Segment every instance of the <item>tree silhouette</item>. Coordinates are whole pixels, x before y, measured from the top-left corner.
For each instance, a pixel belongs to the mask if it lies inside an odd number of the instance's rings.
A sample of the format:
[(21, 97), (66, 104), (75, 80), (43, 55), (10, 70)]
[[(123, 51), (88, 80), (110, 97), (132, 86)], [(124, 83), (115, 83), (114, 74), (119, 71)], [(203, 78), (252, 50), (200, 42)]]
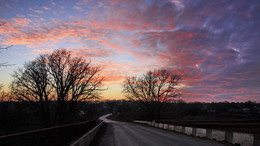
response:
[[(13, 75), (14, 79), (11, 86), (12, 92), (15, 96), (16, 100), (31, 103), (30, 106), (40, 115), (46, 126), (50, 126), (57, 125), (61, 124), (65, 122), (69, 115), (73, 115), (76, 110), (78, 106), (78, 102), (85, 101), (95, 98), (99, 98), (99, 94), (101, 90), (103, 78), (99, 77), (100, 67), (92, 66), (90, 62), (86, 62), (83, 58), (79, 57), (72, 57), (71, 53), (65, 49), (59, 49), (50, 54), (41, 55), (36, 59), (25, 64), (23, 68), (16, 71)], [(52, 102), (55, 102), (55, 107), (53, 106)]]
[(156, 69), (158, 70), (149, 71), (139, 77), (134, 76), (132, 77), (127, 77), (125, 81), (124, 82), (123, 88), (124, 88), (123, 92), (124, 92), (126, 97), (131, 100), (136, 100), (140, 102), (141, 107), (149, 113), (151, 113), (153, 119), (159, 119), (160, 117), (160, 113), (165, 103), (171, 100), (177, 96), (176, 87), (180, 78), (181, 77), (177, 75), (172, 73), (168, 70), (164, 69)]

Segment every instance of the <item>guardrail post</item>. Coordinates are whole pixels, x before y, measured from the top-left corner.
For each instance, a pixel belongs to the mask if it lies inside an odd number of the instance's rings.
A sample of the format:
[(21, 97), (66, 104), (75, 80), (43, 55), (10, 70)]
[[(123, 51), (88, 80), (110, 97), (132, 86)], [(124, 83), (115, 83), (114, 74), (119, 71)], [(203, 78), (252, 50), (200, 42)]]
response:
[(163, 127), (164, 129), (168, 129), (168, 124), (164, 124)]
[(192, 127), (185, 127), (184, 130), (185, 128), (184, 132), (185, 131), (184, 133), (188, 135), (192, 135), (193, 129)]
[(254, 140), (254, 135), (252, 134), (245, 133), (233, 132), (233, 143), (231, 144), (240, 144), (242, 146), (253, 146)]
[(163, 123), (159, 123), (159, 128), (163, 128)]
[(183, 130), (183, 126), (175, 126), (175, 131), (178, 132), (182, 132)]
[(169, 125), (168, 128), (168, 130), (174, 130), (174, 125)]

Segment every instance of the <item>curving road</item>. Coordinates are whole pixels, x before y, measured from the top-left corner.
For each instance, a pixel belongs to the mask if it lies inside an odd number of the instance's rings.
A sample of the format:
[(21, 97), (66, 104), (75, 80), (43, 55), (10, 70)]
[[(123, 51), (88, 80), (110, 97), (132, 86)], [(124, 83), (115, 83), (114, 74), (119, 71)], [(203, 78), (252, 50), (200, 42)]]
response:
[(114, 121), (106, 118), (112, 114), (109, 114), (104, 116), (100, 117), (100, 119), (107, 123), (108, 123), (108, 125), (104, 136), (99, 144), (101, 146), (223, 146), (228, 144), (224, 144), (209, 140), (205, 139), (201, 139), (188, 136), (181, 134), (179, 134), (165, 130), (160, 129), (148, 126), (144, 126), (142, 125), (122, 122)]

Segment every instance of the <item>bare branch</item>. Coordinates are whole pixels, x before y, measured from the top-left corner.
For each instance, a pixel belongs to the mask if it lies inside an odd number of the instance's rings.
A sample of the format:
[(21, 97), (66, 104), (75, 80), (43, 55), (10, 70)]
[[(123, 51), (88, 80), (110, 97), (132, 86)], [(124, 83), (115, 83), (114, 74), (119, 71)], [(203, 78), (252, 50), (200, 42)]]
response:
[[(8, 64), (8, 62), (3, 62), (5, 63), (0, 63), (0, 67), (5, 67), (15, 65), (13, 64)], [(13, 46), (14, 45), (12, 45), (4, 47), (0, 46), (0, 50), (7, 50), (9, 48)], [(0, 22), (0, 26), (3, 26), (5, 23), (6, 22)], [(1, 54), (1, 51), (0, 52)]]
[(10, 64), (7, 62), (3, 62), (5, 63), (0, 63), (0, 67), (6, 67), (16, 65), (14, 64)]
[(6, 50), (14, 45), (9, 45), (11, 46), (4, 47), (0, 47), (0, 50)]
[[(0, 63), (0, 67), (6, 67), (16, 65), (14, 64), (10, 64), (7, 62), (2, 62), (4, 63)], [(0, 46), (0, 50), (7, 50), (9, 48), (13, 46), (12, 44), (11, 46), (3, 47)], [(1, 54), (1, 51), (0, 52)]]

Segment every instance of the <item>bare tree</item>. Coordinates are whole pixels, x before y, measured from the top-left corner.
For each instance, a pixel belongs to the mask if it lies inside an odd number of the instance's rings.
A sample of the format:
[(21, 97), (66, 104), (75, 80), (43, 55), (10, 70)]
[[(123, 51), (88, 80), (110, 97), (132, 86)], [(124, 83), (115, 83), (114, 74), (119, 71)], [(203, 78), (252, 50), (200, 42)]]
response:
[(165, 103), (173, 99), (178, 95), (176, 91), (176, 85), (177, 85), (180, 78), (181, 77), (177, 75), (172, 73), (168, 70), (164, 69), (156, 69), (158, 70), (149, 71), (139, 77), (134, 76), (132, 77), (127, 77), (124, 83), (123, 88), (124, 88), (123, 92), (124, 92), (126, 97), (131, 100), (136, 100), (140, 102), (141, 107), (149, 113), (151, 113), (153, 119), (159, 119), (160, 117), (160, 113)]
[[(100, 93), (103, 79), (98, 74), (100, 70), (100, 67), (96, 67), (91, 65), (82, 58), (78, 57), (72, 57), (70, 52), (64, 49), (58, 49), (52, 53), (39, 56), (39, 57), (32, 61), (25, 64), (24, 69), (20, 69), (13, 74), (14, 80), (12, 83), (12, 91), (18, 101), (24, 101), (30, 103), (31, 107), (38, 113), (39, 113), (46, 126), (51, 126), (63, 123), (66, 119), (66, 115), (71, 115), (76, 110), (78, 105), (77, 103), (81, 101), (86, 101), (94, 98), (98, 98)], [(50, 103), (55, 103), (55, 107), (53, 104)]]
[(16, 71), (15, 71), (13, 75), (14, 79), (11, 85), (12, 92), (15, 96), (15, 99), (22, 102), (26, 102), (30, 104), (28, 104), (33, 110), (34, 111), (41, 116), (42, 122), (43, 120), (46, 127), (47, 127), (51, 125), (50, 114), (50, 110), (49, 103), (51, 100), (51, 95), (52, 89), (50, 85), (50, 81), (47, 68), (47, 60), (46, 55), (42, 55), (40, 56), (34, 60), (25, 64), (23, 70), (22, 68)]
[(54, 87), (56, 93), (58, 105), (57, 110), (55, 117), (59, 122), (63, 121), (65, 117), (64, 113), (67, 111), (73, 112), (75, 109), (75, 104), (79, 101), (84, 101), (100, 97), (99, 96), (99, 91), (103, 90), (100, 88), (102, 84), (103, 78), (100, 78), (98, 74), (102, 68), (92, 66), (83, 59), (78, 57), (72, 57), (68, 51), (63, 49), (64, 50), (58, 50), (48, 56), (49, 63), (48, 61), (49, 72), (52, 78), (51, 79), (52, 87)]

